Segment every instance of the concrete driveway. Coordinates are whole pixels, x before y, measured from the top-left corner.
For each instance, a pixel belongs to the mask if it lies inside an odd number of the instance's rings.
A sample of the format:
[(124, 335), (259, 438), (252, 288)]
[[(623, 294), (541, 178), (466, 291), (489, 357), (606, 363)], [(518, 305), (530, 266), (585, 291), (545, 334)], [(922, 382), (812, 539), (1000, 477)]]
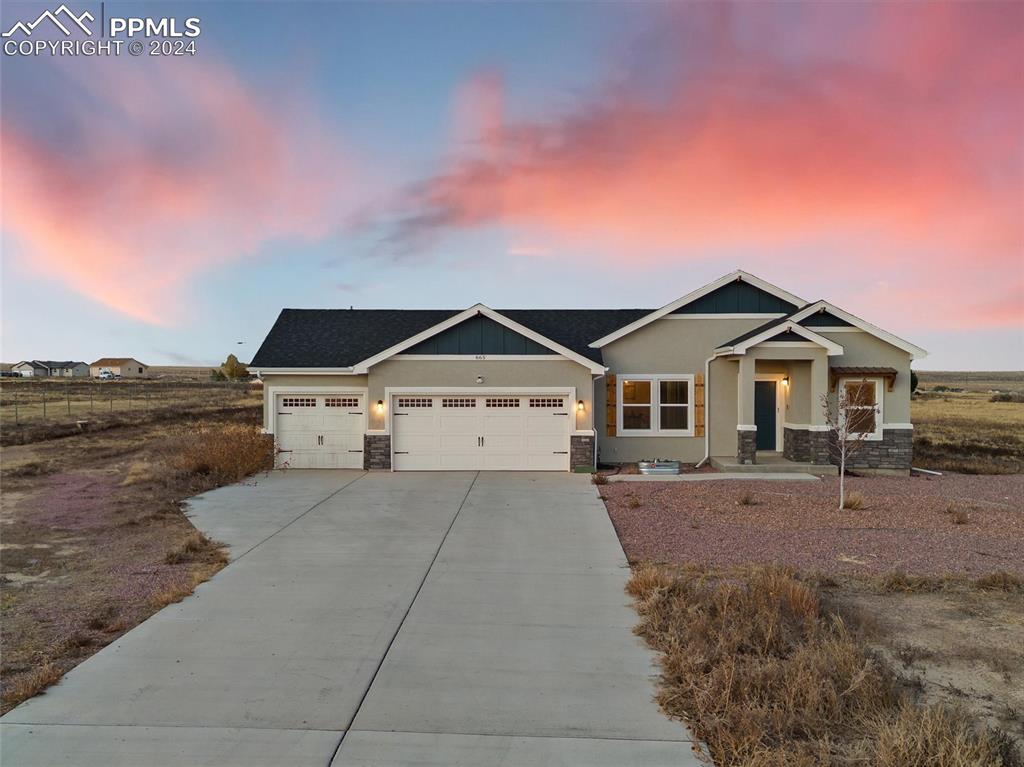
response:
[(70, 672), (60, 684), (3, 716), (0, 755), (4, 767), (72, 765), (345, 766), (473, 765), (696, 765), (685, 728), (664, 718), (653, 702), (652, 657), (630, 630), (636, 619), (622, 590), (627, 574), (622, 549), (588, 477), (561, 474), (312, 472), (292, 470), (208, 493), (193, 500), (193, 521), (206, 534), (230, 544), (232, 563), (183, 602), (166, 608)]

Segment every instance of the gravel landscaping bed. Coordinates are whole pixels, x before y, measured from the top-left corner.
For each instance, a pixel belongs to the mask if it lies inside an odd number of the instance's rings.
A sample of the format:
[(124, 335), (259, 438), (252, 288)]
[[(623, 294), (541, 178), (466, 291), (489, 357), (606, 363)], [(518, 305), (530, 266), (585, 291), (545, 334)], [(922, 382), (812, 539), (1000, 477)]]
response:
[(1024, 574), (1024, 475), (984, 476), (950, 474), (939, 477), (847, 477), (848, 490), (864, 495), (863, 509), (838, 511), (837, 478), (825, 478), (819, 483), (767, 481), (733, 481), (681, 483), (617, 483), (599, 487), (629, 562), (693, 563), (716, 567), (756, 563), (781, 563), (808, 570), (847, 574), (868, 574), (898, 571), (927, 575), (963, 574), (974, 575), (1003, 570)]

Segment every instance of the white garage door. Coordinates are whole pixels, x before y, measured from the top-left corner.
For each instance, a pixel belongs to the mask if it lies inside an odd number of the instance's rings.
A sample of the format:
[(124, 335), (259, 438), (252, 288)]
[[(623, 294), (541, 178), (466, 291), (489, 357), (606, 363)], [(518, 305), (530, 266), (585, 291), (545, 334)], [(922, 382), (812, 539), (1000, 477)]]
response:
[(453, 394), (449, 395), (395, 395), (392, 400), (392, 420), (394, 464), (395, 470), (552, 470), (565, 471), (569, 469), (569, 426), (571, 414), (569, 399), (563, 395), (503, 395), (473, 396)]
[(290, 394), (277, 396), (275, 425), (279, 465), (291, 468), (363, 468), (363, 437), (365, 426), (365, 397), (361, 394)]

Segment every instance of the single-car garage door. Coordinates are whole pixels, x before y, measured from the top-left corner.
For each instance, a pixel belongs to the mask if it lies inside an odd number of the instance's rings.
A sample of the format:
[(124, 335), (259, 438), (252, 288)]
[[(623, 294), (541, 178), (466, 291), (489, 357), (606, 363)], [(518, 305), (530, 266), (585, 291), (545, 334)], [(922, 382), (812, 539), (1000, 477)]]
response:
[(278, 465), (293, 468), (363, 468), (363, 436), (365, 428), (365, 399), (363, 394), (300, 394), (277, 395), (276, 402), (275, 427), (278, 452)]
[(569, 469), (569, 426), (572, 412), (566, 395), (505, 395), (473, 396), (454, 393), (450, 395), (395, 395), (392, 399), (392, 433), (395, 470), (552, 470), (565, 471)]

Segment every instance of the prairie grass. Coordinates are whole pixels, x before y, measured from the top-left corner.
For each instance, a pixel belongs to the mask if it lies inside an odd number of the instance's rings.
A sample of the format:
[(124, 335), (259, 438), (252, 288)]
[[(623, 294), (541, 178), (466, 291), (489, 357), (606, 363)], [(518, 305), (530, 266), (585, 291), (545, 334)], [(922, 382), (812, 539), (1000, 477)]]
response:
[(991, 401), (988, 393), (966, 393), (928, 394), (914, 396), (911, 406), (911, 415), (914, 426), (914, 465), (922, 468), (978, 474), (1019, 473), (1024, 470), (1024, 405), (1019, 401)]
[(847, 494), (844, 500), (843, 508), (851, 510), (859, 510), (863, 508), (865, 504), (865, 499), (862, 493), (855, 491)]
[(164, 561), (168, 564), (176, 564), (200, 561), (213, 562), (220, 564), (226, 564), (227, 558), (219, 544), (212, 541), (204, 535), (197, 531), (187, 537), (167, 553)]
[(650, 566), (638, 567), (627, 587), (641, 619), (635, 631), (662, 655), (658, 701), (669, 715), (686, 721), (719, 767), (803, 767), (813, 765), (869, 764), (884, 767), (979, 767), (1010, 765), (999, 737), (978, 731), (963, 713), (935, 706), (920, 707), (892, 669), (869, 650), (860, 630), (829, 609), (815, 586), (797, 579), (791, 570), (775, 567), (756, 568), (726, 577)]

